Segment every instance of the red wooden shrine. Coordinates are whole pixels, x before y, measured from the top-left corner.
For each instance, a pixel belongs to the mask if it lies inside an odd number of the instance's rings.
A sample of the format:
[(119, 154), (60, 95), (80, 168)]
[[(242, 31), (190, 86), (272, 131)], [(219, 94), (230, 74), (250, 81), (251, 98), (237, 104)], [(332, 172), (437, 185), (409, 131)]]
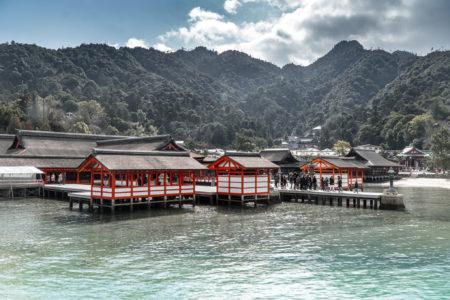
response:
[(266, 195), (270, 193), (270, 170), (279, 168), (276, 165), (260, 157), (259, 154), (247, 153), (233, 153), (233, 154), (223, 156), (213, 163), (208, 166), (209, 170), (216, 170), (216, 181), (217, 179), (216, 190), (217, 194), (242, 196), (251, 195)]
[[(195, 169), (189, 170), (159, 170), (155, 169), (125, 170), (113, 170), (108, 168), (94, 156), (90, 156), (82, 165), (79, 170), (81, 172), (91, 172), (91, 197), (103, 199), (123, 199), (136, 198), (159, 197), (170, 196), (191, 195), (195, 195)], [(133, 160), (132, 155), (128, 159)], [(199, 167), (203, 168), (199, 163)]]
[(332, 177), (334, 181), (334, 185), (328, 185), (332, 189), (338, 189), (338, 177), (340, 177), (342, 181), (342, 188), (348, 189), (355, 185), (356, 181), (361, 186), (363, 183), (363, 171), (368, 168), (363, 164), (359, 162), (354, 159), (344, 158), (317, 158), (313, 160), (313, 161), (302, 166), (299, 168), (309, 173), (311, 168), (311, 164), (313, 164), (314, 170), (314, 176), (316, 177), (318, 186), (321, 186), (322, 178), (328, 178), (328, 180)]

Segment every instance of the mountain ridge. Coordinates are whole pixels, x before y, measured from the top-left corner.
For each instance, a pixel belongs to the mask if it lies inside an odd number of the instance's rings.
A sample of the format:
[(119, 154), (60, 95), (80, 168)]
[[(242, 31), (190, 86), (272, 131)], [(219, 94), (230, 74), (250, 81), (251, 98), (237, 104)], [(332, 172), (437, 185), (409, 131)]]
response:
[[(54, 50), (26, 44), (0, 44), (0, 103), (3, 107), (0, 114), (5, 119), (0, 124), (0, 132), (12, 131), (14, 126), (56, 130), (90, 131), (96, 133), (116, 133), (140, 135), (158, 132), (171, 134), (176, 138), (201, 142), (210, 146), (233, 147), (237, 131), (259, 147), (271, 146), (274, 140), (291, 134), (302, 135), (315, 126), (323, 124), (324, 132), (321, 142), (322, 146), (328, 146), (338, 139), (344, 139), (354, 143), (387, 143), (392, 147), (399, 147), (415, 140), (412, 136), (396, 139), (389, 138), (380, 122), (368, 121), (371, 116), (383, 111), (383, 123), (389, 114), (379, 107), (384, 103), (393, 103), (388, 89), (398, 89), (405, 77), (414, 78), (414, 82), (404, 86), (408, 90), (414, 90), (414, 84), (424, 84), (423, 91), (417, 91), (416, 97), (393, 107), (402, 112), (405, 106), (418, 105), (417, 114), (432, 114), (430, 105), (447, 108), (449, 104), (445, 86), (449, 84), (447, 65), (450, 53), (446, 50), (439, 55), (434, 53), (421, 57), (402, 51), (366, 50), (358, 41), (342, 41), (334, 46), (329, 52), (308, 66), (289, 64), (280, 67), (238, 51), (226, 51), (220, 54), (204, 47), (167, 53), (150, 48), (116, 48), (103, 44), (85, 44), (78, 47)], [(30, 114), (38, 111), (39, 103), (48, 114), (39, 119)], [(98, 116), (87, 117), (86, 107), (92, 108), (97, 103)], [(433, 82), (439, 82), (443, 87), (434, 92)], [(419, 137), (419, 144), (426, 145), (427, 137)], [(436, 98), (437, 104), (422, 98)], [(373, 134), (365, 134), (370, 124)], [(396, 93), (406, 98), (407, 93)], [(69, 111), (76, 117), (67, 117)], [(416, 115), (408, 116), (410, 122)], [(407, 123), (402, 130), (407, 133)]]

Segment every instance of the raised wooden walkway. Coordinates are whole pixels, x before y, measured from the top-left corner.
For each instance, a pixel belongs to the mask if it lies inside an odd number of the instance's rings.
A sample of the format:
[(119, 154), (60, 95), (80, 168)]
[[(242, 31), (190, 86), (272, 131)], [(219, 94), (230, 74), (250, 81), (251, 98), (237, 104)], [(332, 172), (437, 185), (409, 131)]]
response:
[(308, 190), (279, 189), (281, 201), (293, 201), (297, 202), (327, 205), (333, 206), (335, 204), (338, 206), (342, 206), (360, 208), (368, 208), (377, 209), (380, 207), (382, 194), (380, 193), (359, 192), (345, 191), (340, 192), (336, 191)]
[(106, 207), (114, 211), (114, 207), (123, 206), (128, 206), (132, 209), (136, 205), (146, 205), (149, 207), (153, 204), (161, 204), (165, 207), (171, 204), (177, 204), (181, 207), (184, 203), (195, 205), (197, 201), (213, 205), (226, 204), (230, 205), (232, 203), (243, 206), (248, 203), (252, 203), (255, 207), (261, 203), (270, 204), (279, 200), (279, 196), (278, 192), (272, 192), (271, 195), (257, 196), (239, 196), (217, 195), (216, 191), (216, 187), (197, 185), (195, 195), (187, 196), (156, 197), (150, 198), (120, 199), (113, 201), (112, 200), (91, 198), (90, 185), (74, 184), (47, 184), (44, 188), (43, 196), (58, 199), (68, 199), (70, 204), (70, 208), (73, 208), (74, 204), (78, 204), (81, 210), (85, 204), (91, 210), (95, 207), (102, 208)]

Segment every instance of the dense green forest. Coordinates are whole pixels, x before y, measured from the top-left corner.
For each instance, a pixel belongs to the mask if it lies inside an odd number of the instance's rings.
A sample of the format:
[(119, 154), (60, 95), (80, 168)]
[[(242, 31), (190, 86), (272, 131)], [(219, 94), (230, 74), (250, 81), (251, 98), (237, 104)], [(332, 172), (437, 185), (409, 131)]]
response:
[(423, 57), (400, 51), (391, 53), (381, 50), (366, 50), (357, 41), (344, 41), (339, 43), (328, 53), (309, 66), (287, 65), (281, 68), (237, 51), (227, 51), (220, 54), (202, 47), (189, 51), (181, 50), (167, 54), (153, 49), (133, 48), (116, 48), (102, 44), (82, 45), (78, 47), (53, 50), (27, 44), (9, 43), (0, 44), (0, 132), (13, 132), (16, 128), (131, 135), (137, 136), (170, 133), (175, 139), (184, 139), (193, 147), (232, 147), (237, 143), (259, 148), (272, 146), (274, 140), (292, 133), (302, 136), (318, 125), (322, 125), (321, 147), (329, 147), (339, 140), (349, 141), (352, 145), (365, 143), (382, 144), (387, 148), (399, 149), (411, 143), (426, 148), (430, 147), (431, 135), (446, 123), (450, 112), (450, 51), (437, 51)]

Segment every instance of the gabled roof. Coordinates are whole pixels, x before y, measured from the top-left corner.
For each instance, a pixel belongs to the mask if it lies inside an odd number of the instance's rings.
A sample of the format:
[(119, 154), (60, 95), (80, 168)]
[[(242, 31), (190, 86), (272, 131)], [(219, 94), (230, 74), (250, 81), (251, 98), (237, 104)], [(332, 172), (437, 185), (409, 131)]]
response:
[(294, 157), (289, 149), (265, 149), (260, 152), (260, 156), (278, 165), (283, 164), (287, 164), (298, 163), (298, 160)]
[(402, 152), (401, 156), (415, 156), (424, 157), (429, 155), (424, 151), (417, 149), (419, 148), (413, 147), (406, 147), (406, 148), (402, 150)]
[(173, 138), (169, 135), (160, 135), (156, 136), (136, 137), (129, 137), (117, 139), (107, 140), (103, 140), (97, 141), (96, 149), (105, 149), (128, 150), (149, 151), (164, 150), (185, 151), (185, 148), (177, 144)]
[(206, 170), (206, 167), (202, 165), (197, 161), (189, 156), (189, 152), (181, 151), (133, 151), (105, 149), (93, 149), (92, 154), (78, 166), (82, 169), (93, 157), (99, 163), (107, 169), (111, 171), (142, 170), (142, 171), (153, 170)]
[(95, 146), (97, 141), (104, 140), (108, 140), (126, 138), (125, 136), (99, 135), (72, 133), (68, 133), (44, 131), (22, 130), (16, 130), (16, 135), (12, 144), (9, 148), (7, 153), (25, 155), (59, 155), (82, 156), (87, 156)]
[(348, 154), (347, 153), (346, 157), (356, 157), (357, 159), (365, 161), (365, 164), (369, 167), (398, 167), (399, 165), (386, 159), (379, 154), (372, 150), (360, 149), (352, 148)]
[[(332, 157), (319, 157), (311, 161), (313, 162), (311, 163), (315, 164), (322, 160), (332, 165), (337, 168), (342, 169), (368, 169), (368, 167), (363, 163), (357, 160), (353, 157), (338, 157), (340, 158)], [(309, 168), (310, 163), (312, 162), (308, 162), (301, 167), (302, 169)]]
[(278, 169), (279, 166), (271, 162), (266, 159), (261, 157), (259, 153), (253, 153), (235, 152), (227, 153), (216, 161), (208, 166), (209, 169), (213, 169), (217, 167), (220, 163), (227, 159), (232, 161), (238, 164), (240, 168), (247, 169), (268, 169), (266, 168), (274, 169)]
[(16, 135), (4, 134), (0, 134), (0, 154), (6, 153), (8, 149), (12, 144), (14, 140), (15, 136)]
[(42, 169), (77, 169), (80, 164), (86, 157), (68, 156), (61, 156), (49, 155), (45, 156), (31, 155), (17, 155), (5, 154), (0, 156), (0, 166), (33, 166)]

